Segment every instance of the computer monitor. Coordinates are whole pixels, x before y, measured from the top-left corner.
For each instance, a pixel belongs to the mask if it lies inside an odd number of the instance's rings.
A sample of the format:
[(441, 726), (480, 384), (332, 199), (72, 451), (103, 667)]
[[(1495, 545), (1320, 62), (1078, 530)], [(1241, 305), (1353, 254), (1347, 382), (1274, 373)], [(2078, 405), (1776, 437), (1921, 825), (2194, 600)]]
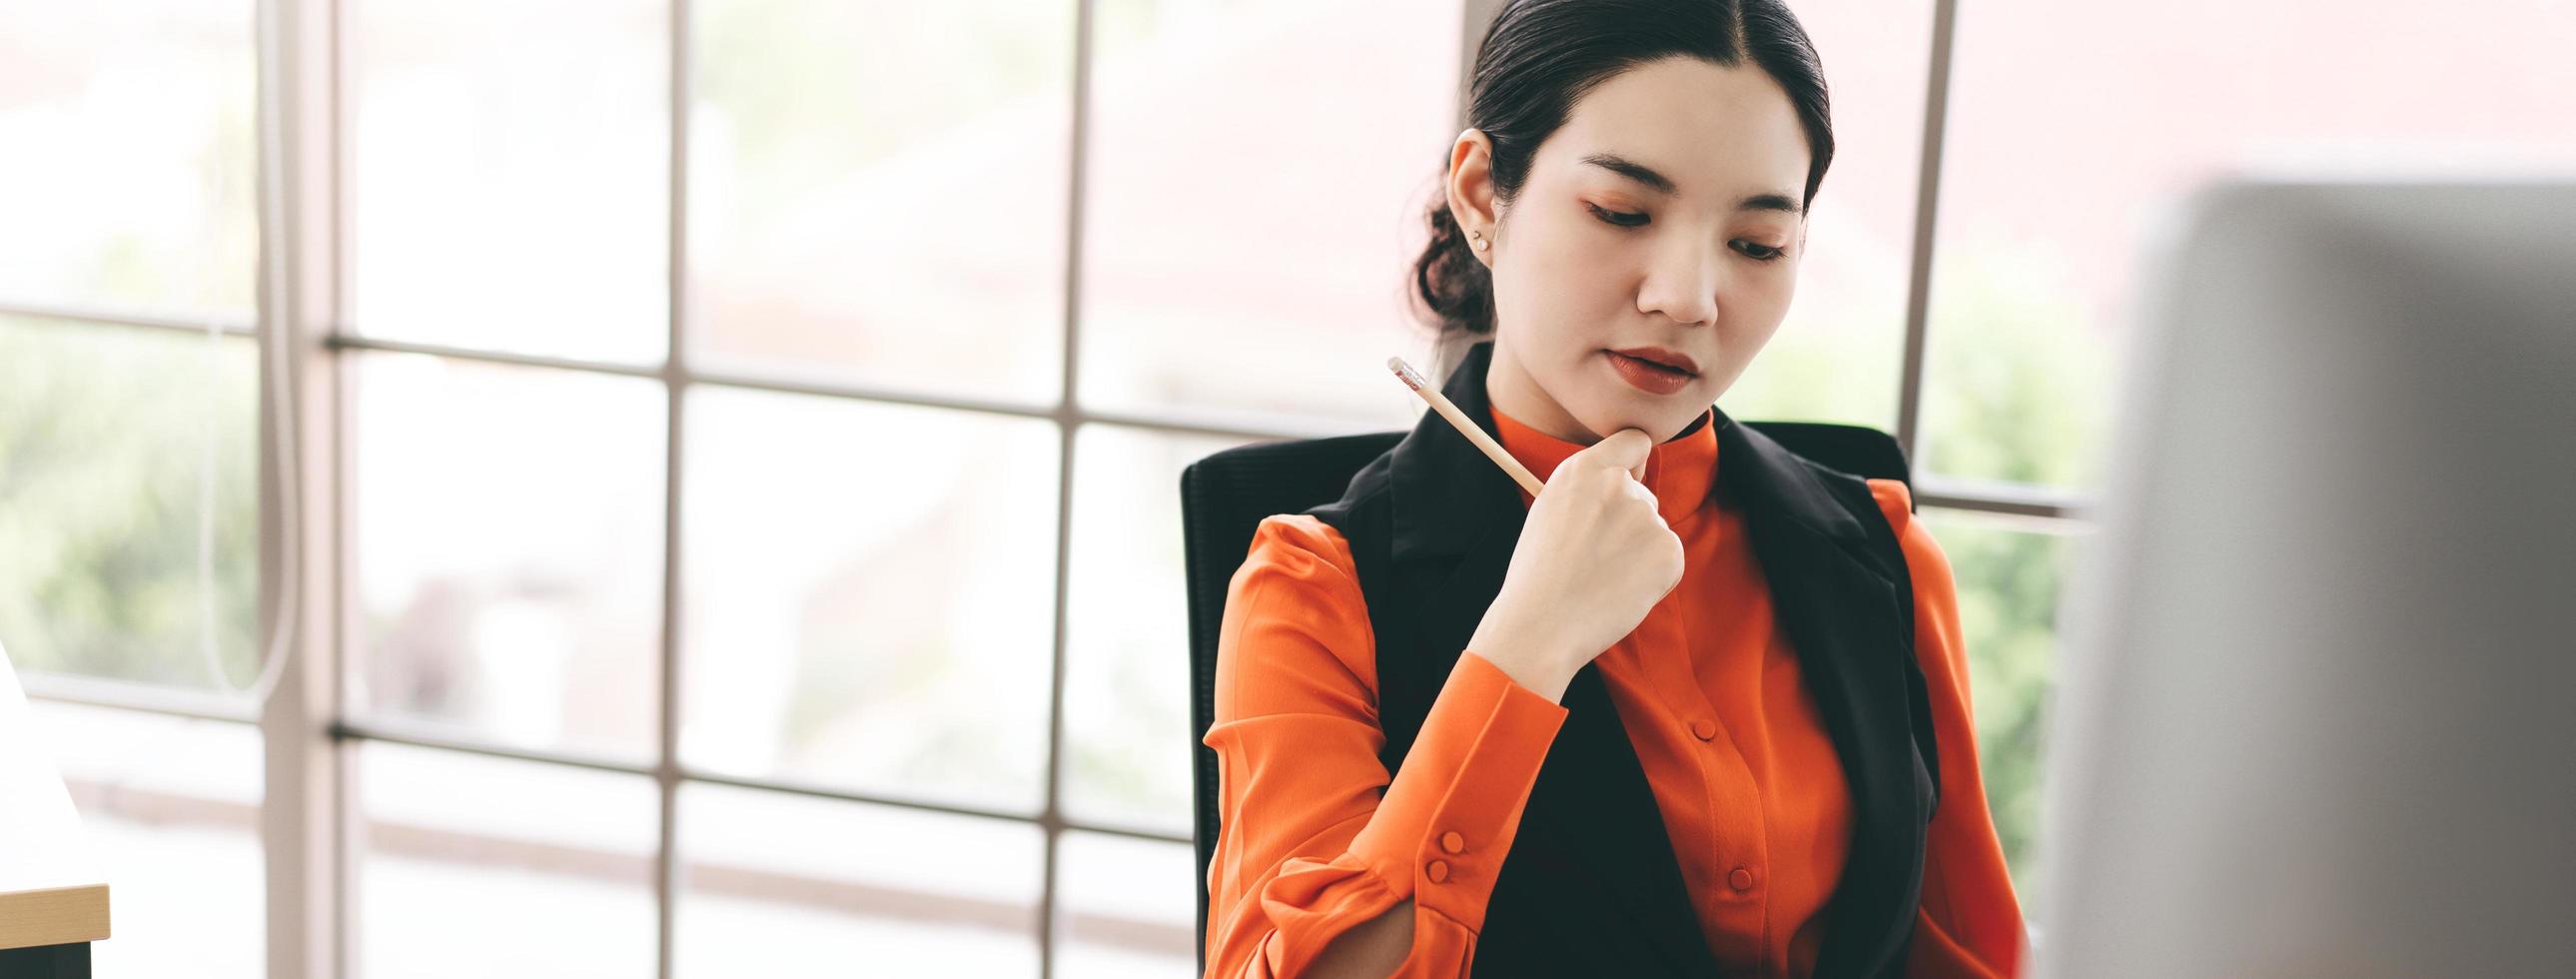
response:
[(2033, 974), (2044, 977), (2576, 976), (2576, 183), (2315, 183), (2237, 178), (2202, 189), (2174, 211), (2150, 263), (2094, 534), (2070, 583), (2042, 815), (2043, 888)]

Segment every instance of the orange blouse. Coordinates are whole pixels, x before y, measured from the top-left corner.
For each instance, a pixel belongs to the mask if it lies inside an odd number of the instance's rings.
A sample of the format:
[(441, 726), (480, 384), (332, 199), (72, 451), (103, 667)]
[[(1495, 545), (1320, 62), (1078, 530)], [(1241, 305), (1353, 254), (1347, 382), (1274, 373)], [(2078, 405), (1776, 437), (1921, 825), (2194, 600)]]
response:
[[(1203, 742), (1219, 756), (1223, 827), (1209, 871), (1208, 971), (1211, 976), (1299, 976), (1333, 937), (1413, 897), (1413, 947), (1397, 976), (1466, 976), (1497, 870), (1509, 851), (1524, 804), (1567, 709), (1522, 686), (1471, 649), (1459, 657), (1396, 778), (1380, 763), (1373, 633), (1347, 544), (1335, 529), (1308, 515), (1265, 517), (1231, 583), (1221, 626), (1213, 723)], [(1743, 515), (1716, 485), (1716, 433), (1705, 425), (1651, 449), (1645, 481), (1687, 553), (1683, 581), (1597, 663), (1657, 800), (1711, 950), (1730, 973), (1801, 977), (1811, 974), (1851, 830), (1846, 779), (1785, 635), (1776, 630), (1766, 581), (1744, 532)], [(2013, 977), (2024, 954), (2022, 919), (1981, 785), (1952, 570), (1928, 529), (1913, 520), (1906, 484), (1873, 478), (1867, 482), (1899, 539), (1915, 589), (1916, 643), (1940, 750), (1941, 803), (1930, 825), (1920, 907), (1905, 971), (1910, 976)], [(1543, 481), (1581, 446), (1538, 432), (1495, 410), (1501, 444)]]

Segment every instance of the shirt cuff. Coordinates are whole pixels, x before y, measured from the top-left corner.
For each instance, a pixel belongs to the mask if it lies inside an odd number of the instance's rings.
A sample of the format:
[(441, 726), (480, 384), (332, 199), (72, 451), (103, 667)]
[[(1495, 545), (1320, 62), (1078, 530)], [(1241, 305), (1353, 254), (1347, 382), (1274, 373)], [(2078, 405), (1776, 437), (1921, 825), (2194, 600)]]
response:
[(1419, 906), (1436, 910), (1472, 929), (1480, 929), (1493, 885), (1515, 835), (1527, 798), (1568, 709), (1521, 685), (1483, 656), (1470, 651), (1462, 653), (1372, 817), (1349, 847), (1400, 893), (1411, 892)]

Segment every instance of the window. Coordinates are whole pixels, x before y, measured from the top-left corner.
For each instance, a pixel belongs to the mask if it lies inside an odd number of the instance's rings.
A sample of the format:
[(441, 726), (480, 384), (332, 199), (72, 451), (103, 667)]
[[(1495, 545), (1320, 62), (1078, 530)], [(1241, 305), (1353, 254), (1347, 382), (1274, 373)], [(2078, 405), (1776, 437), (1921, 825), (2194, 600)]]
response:
[(256, 358), (251, 334), (257, 230), (253, 198), (254, 55), (250, 6), (147, 1), (115, 5), (11, 5), (0, 18), (0, 228), (0, 645), (35, 699), (31, 715), (79, 810), (99, 867), (113, 881), (117, 933), (155, 937), (99, 944), (93, 955), (101, 974), (255, 974), (262, 964), (261, 759), (252, 706), (238, 691), (257, 675)]
[(429, 4), (382, 0), (341, 0), (344, 91), (347, 327), (357, 335), (447, 346), (636, 363), (660, 361), (668, 337), (670, 32), (666, 5), (648, 0), (468, 0)]
[(2306, 8), (2199, 0), (2159, 5), (2150, 17), (2112, 8), (2028, 0), (1986, 0), (1962, 11), (1939, 175), (1942, 188), (1933, 272), (1921, 463), (1943, 478), (2082, 495), (2097, 488), (2120, 357), (2132, 317), (2134, 254), (2149, 240), (2160, 205), (2196, 181), (2223, 172), (2281, 167), (2512, 172), (2576, 162), (2576, 116), (2576, 67), (2557, 55), (2576, 30), (2576, 13), (2563, 4), (2518, 0), (2472, 5), (2437, 16), (2384, 0), (2338, 6), (2325, 21)]
[(687, 264), (691, 358), (710, 368), (1047, 406), (1060, 396), (1077, 4), (974, 0), (921, 4), (803, 0), (705, 0), (689, 7), (695, 75), (688, 84)]
[[(275, 0), (230, 12), (18, 12), (0, 32), (48, 53), (0, 81), (0, 137), (68, 150), (0, 160), (13, 221), (0, 238), (0, 342), (10, 492), (0, 629), (58, 734), (151, 746), (192, 731), (189, 767), (76, 755), (64, 763), (95, 833), (129, 851), (187, 855), (164, 876), (119, 878), (120, 920), (144, 921), (194, 888), (257, 883), (260, 837), (342, 839), (338, 892), (288, 898), (346, 911), (271, 923), (253, 901), (193, 932), (123, 933), (99, 955), (244, 977), (262, 971), (260, 939), (329, 926), (330, 972), (373, 977), (452, 974), (496, 953), (561, 974), (727, 975), (760, 956), (865, 958), (980, 974), (1188, 975), (1194, 959), (1183, 677), (1163, 667), (1183, 643), (1177, 471), (1197, 455), (1263, 436), (1402, 423), (1402, 391), (1350, 383), (1346, 411), (1293, 383), (1231, 401), (1205, 382), (1243, 363), (1173, 327), (1248, 307), (1276, 311), (1274, 343), (1303, 322), (1335, 322), (1341, 351), (1361, 357), (1404, 313), (1393, 274), (1448, 125), (1463, 12), (1456, 0), (1397, 6), (1271, 2), (859, 5), (802, 0), (464, 2)], [(295, 315), (331, 365), (333, 401), (303, 406), (338, 495), (305, 507), (333, 544), (301, 554), (335, 569), (328, 733), (338, 819), (310, 826), (292, 805), (261, 811), (258, 705), (229, 692), (255, 674), (260, 591), (259, 334)], [(1301, 145), (1264, 156), (1308, 277), (1265, 279), (1166, 246), (1216, 229), (1188, 199), (1224, 180), (1189, 155), (1242, 102), (1271, 105)], [(1275, 84), (1320, 44), (1412, 93), (1338, 111)], [(321, 298), (260, 306), (262, 235)], [(262, 166), (304, 216), (262, 227)], [(272, 70), (286, 112), (262, 118), (261, 72)]]

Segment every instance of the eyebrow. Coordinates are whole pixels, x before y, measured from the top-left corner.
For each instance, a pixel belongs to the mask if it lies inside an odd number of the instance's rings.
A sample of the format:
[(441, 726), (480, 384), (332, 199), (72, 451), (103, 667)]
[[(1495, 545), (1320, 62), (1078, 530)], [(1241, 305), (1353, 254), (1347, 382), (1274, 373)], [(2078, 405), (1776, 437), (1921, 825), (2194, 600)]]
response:
[[(1647, 186), (1665, 195), (1679, 197), (1679, 191), (1674, 181), (1650, 167), (1611, 153), (1595, 153), (1582, 158), (1582, 163), (1602, 168)], [(1769, 192), (1750, 195), (1738, 202), (1736, 210), (1760, 210), (1804, 214), (1804, 208), (1785, 193)]]

